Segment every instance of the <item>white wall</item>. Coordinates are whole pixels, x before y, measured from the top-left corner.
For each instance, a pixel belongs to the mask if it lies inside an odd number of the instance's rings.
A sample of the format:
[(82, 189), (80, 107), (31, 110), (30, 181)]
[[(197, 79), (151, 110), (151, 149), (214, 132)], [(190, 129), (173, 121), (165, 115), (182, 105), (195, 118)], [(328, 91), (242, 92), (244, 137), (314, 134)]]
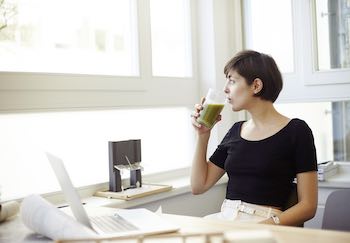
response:
[(157, 201), (138, 206), (136, 207), (143, 207), (148, 209), (152, 211), (156, 211), (161, 205), (162, 209), (162, 212), (165, 213), (183, 215), (199, 217), (202, 217), (209, 214), (216, 213), (220, 211), (221, 205), (226, 195), (226, 184), (221, 184), (215, 186), (205, 193), (200, 195), (195, 195), (195, 196), (190, 193), (186, 193), (178, 196)]
[(190, 166), (194, 149), (194, 132), (190, 123), (190, 111), (183, 107), (168, 108), (87, 111), (30, 113), (18, 114), (0, 114), (0, 184), (2, 188), (2, 196), (1, 200), (22, 197), (30, 193), (45, 193), (59, 190), (59, 186), (45, 155), (46, 150), (62, 158), (72, 179), (75, 186), (79, 187), (108, 181), (108, 141), (118, 141), (132, 139), (141, 139), (143, 175)]

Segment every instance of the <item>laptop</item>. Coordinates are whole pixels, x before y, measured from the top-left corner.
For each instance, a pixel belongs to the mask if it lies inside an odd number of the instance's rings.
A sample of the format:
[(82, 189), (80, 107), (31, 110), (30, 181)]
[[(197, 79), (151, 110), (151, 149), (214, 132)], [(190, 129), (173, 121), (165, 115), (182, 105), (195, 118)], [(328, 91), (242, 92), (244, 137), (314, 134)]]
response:
[(98, 216), (89, 217), (83, 207), (79, 196), (73, 185), (62, 160), (53, 154), (45, 153), (57, 178), (67, 202), (71, 208), (73, 214), (77, 221), (91, 229), (98, 235), (112, 237), (139, 235), (146, 235), (175, 232), (179, 230), (179, 228), (162, 218), (158, 215), (144, 208), (134, 209), (118, 209), (111, 214)]

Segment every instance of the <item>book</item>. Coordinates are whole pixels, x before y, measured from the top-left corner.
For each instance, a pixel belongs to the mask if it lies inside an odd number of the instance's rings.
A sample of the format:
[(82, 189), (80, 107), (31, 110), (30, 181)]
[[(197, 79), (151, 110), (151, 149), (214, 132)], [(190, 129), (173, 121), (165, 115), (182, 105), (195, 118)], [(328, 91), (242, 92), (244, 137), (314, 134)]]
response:
[(155, 194), (162, 192), (169, 191), (172, 189), (172, 186), (168, 185), (153, 184), (143, 183), (142, 187), (135, 188), (124, 190), (120, 192), (102, 191), (98, 191), (93, 195), (96, 196), (109, 198), (127, 200), (131, 200), (137, 198), (143, 197)]
[(337, 174), (338, 170), (338, 167), (333, 167), (333, 168), (324, 172), (318, 172), (318, 179), (319, 181), (323, 181), (328, 180), (328, 179), (336, 174)]
[(323, 173), (327, 171), (329, 171), (333, 169), (338, 167), (339, 166), (336, 162), (332, 161), (327, 161), (325, 162), (319, 163), (318, 166), (318, 171), (319, 173)]

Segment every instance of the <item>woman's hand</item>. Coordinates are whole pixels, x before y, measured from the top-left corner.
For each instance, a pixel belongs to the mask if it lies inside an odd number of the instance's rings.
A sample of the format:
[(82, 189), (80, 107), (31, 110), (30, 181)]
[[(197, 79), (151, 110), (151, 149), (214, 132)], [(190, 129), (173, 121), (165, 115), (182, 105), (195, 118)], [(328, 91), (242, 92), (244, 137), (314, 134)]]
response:
[[(200, 117), (200, 111), (203, 110), (203, 105), (205, 101), (205, 100), (204, 96), (201, 100), (201, 104), (195, 104), (194, 108), (195, 108), (194, 112), (191, 115), (191, 119), (193, 127), (195, 128), (199, 135), (201, 135), (210, 132), (211, 128), (207, 128), (207, 127), (197, 122), (198, 117)], [(219, 115), (216, 120), (215, 124), (214, 125), (219, 121), (221, 120), (221, 115)]]

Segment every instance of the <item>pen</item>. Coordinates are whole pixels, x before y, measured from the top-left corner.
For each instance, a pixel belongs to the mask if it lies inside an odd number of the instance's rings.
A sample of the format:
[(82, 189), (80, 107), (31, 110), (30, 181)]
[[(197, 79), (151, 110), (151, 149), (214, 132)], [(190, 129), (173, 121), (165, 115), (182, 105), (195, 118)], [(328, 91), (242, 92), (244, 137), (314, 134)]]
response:
[(329, 160), (329, 161), (325, 161), (325, 162), (318, 163), (318, 165), (326, 164), (333, 161)]
[[(62, 208), (69, 207), (69, 205), (61, 205), (63, 206), (58, 206), (57, 208), (61, 209)], [(82, 205), (85, 205), (87, 203), (82, 203)]]

